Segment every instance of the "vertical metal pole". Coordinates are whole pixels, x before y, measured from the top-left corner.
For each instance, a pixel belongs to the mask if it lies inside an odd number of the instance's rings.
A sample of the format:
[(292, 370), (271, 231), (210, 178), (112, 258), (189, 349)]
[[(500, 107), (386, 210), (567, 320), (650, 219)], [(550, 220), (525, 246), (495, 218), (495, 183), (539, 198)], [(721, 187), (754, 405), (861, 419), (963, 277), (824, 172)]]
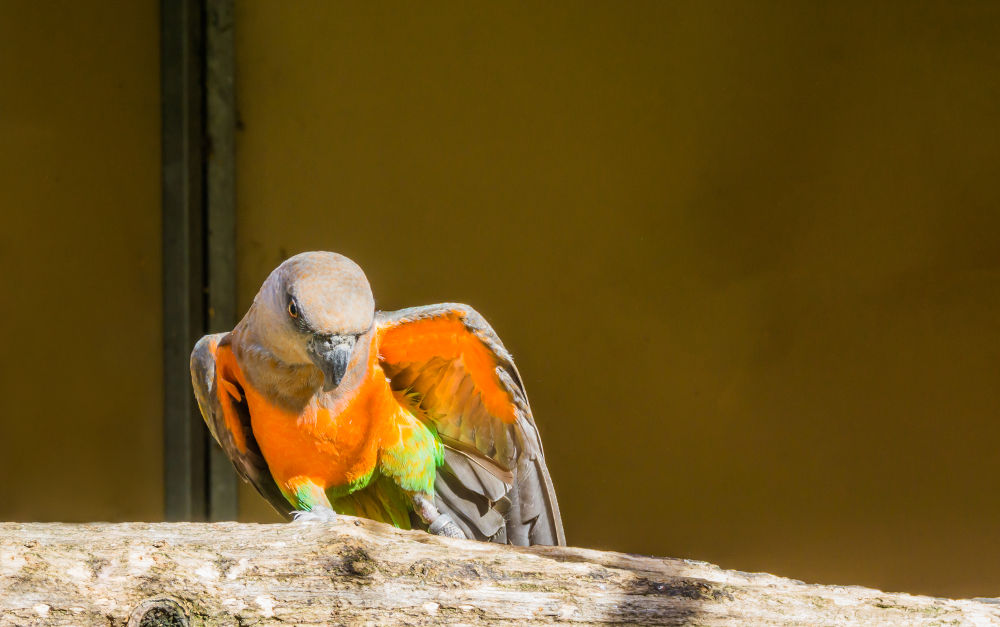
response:
[(165, 516), (167, 520), (202, 520), (206, 517), (205, 430), (191, 392), (188, 362), (191, 348), (204, 328), (203, 205), (203, 172), (202, 11), (198, 0), (161, 0), (161, 67), (163, 259)]
[[(236, 297), (235, 222), (235, 123), (233, 0), (206, 0), (205, 22), (206, 48), (205, 66), (206, 126), (208, 149), (206, 157), (207, 219), (207, 328), (210, 333), (230, 331), (237, 321)], [(208, 468), (208, 515), (210, 520), (235, 520), (238, 513), (237, 477), (229, 460), (220, 447), (211, 442), (209, 447)]]

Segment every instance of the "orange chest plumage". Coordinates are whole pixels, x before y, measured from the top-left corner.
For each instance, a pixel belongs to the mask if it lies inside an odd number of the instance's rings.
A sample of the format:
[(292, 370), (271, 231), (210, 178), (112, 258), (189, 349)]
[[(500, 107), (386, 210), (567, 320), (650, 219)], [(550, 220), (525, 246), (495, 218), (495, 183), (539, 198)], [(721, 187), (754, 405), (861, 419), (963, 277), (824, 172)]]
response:
[(376, 363), (369, 364), (364, 381), (344, 405), (335, 410), (322, 406), (314, 398), (298, 413), (275, 404), (246, 380), (232, 358), (229, 364), (245, 393), (253, 434), (277, 484), (283, 488), (305, 479), (324, 489), (346, 486), (371, 475), (377, 464), (381, 450), (397, 443), (399, 431), (396, 421), (400, 408), (390, 389), (380, 366)]

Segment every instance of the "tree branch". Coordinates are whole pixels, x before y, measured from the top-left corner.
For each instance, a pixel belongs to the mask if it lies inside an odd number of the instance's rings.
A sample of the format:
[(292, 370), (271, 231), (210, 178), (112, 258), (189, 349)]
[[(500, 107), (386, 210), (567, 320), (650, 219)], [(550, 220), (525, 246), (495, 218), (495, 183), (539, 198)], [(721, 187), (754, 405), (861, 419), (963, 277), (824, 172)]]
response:
[(155, 524), (0, 524), (0, 625), (160, 625), (383, 624), (462, 623), (476, 625), (508, 620), (523, 624), (588, 623), (830, 625), (907, 624), (1000, 624), (1000, 605), (988, 600), (953, 600), (889, 593), (858, 587), (811, 585), (770, 575), (728, 571), (702, 562), (557, 547), (516, 548), (435, 537), (422, 532), (405, 532), (366, 520), (342, 517), (335, 523), (295, 523), (286, 525), (161, 523)]

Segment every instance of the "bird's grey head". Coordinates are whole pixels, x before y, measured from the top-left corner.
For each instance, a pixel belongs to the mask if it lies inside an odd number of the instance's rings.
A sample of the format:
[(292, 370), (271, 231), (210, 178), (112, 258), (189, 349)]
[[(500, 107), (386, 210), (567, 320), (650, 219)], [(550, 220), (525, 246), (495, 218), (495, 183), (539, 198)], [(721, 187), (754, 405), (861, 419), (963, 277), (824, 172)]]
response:
[(332, 252), (305, 252), (290, 258), (277, 267), (265, 281), (254, 302), (254, 337), (273, 355), (290, 366), (315, 365), (324, 375), (324, 389), (328, 391), (339, 385), (347, 370), (360, 337), (372, 328), (374, 317), (374, 300), (370, 286), (361, 268), (347, 257)]

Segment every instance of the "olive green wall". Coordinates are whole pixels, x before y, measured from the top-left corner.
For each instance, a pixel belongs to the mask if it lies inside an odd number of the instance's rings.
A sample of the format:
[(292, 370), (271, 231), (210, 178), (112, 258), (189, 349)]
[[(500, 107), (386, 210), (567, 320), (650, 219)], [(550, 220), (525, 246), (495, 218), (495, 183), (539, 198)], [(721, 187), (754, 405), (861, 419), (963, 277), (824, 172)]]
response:
[[(945, 595), (1000, 595), (1000, 500), (996, 497), (1000, 356), (1000, 116), (1000, 5), (993, 3), (813, 3), (801, 2), (287, 3), (254, 1), (237, 3), (238, 99), (243, 128), (238, 138), (239, 291), (244, 308), (269, 270), (295, 251), (324, 248), (348, 254), (366, 269), (382, 309), (457, 299), (484, 312), (517, 358), (535, 409), (572, 544), (697, 558), (816, 581), (863, 584)], [(247, 491), (243, 518), (268, 517), (258, 497)]]
[(0, 326), (4, 354), (0, 374), (0, 520), (157, 520), (163, 516), (162, 461), (159, 32), (158, 2), (48, 2), (4, 0), (0, 5), (0, 262), (3, 272)]

